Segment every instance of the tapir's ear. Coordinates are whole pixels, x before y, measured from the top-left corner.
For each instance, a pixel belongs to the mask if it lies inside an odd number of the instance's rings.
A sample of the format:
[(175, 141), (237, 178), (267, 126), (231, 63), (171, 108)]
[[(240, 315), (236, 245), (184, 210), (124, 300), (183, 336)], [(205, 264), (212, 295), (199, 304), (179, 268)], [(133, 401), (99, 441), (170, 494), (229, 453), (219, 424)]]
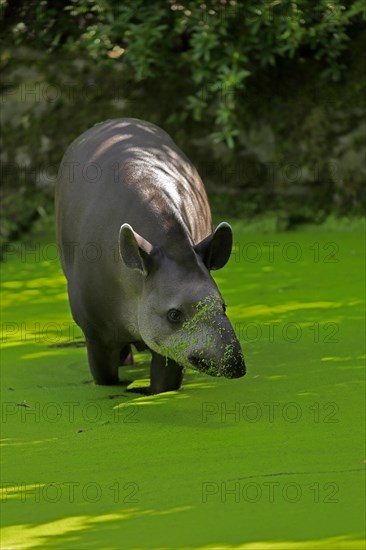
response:
[(209, 270), (216, 270), (221, 268), (228, 262), (231, 252), (233, 239), (231, 226), (227, 222), (222, 222), (217, 226), (216, 230), (202, 241), (194, 246), (195, 251), (202, 257), (204, 263)]
[(125, 223), (120, 227), (119, 242), (119, 246), (120, 254), (126, 266), (132, 269), (139, 271), (146, 276), (148, 272), (149, 258), (150, 253), (153, 247), (150, 243), (137, 233), (135, 232), (129, 224)]

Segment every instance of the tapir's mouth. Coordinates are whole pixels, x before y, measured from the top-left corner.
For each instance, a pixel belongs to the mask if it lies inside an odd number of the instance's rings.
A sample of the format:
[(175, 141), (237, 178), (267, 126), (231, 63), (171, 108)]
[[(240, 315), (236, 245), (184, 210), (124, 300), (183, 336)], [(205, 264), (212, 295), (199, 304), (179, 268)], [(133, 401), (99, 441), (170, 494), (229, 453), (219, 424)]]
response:
[(202, 372), (211, 376), (220, 377), (222, 376), (230, 379), (243, 377), (246, 373), (246, 368), (243, 356), (239, 355), (236, 360), (226, 364), (222, 365), (213, 361), (214, 360), (208, 360), (200, 357), (194, 356), (190, 356), (189, 360), (192, 366), (196, 369)]
[(224, 367), (222, 370), (222, 376), (223, 376), (230, 379), (239, 378), (243, 377), (246, 373), (246, 368), (244, 360), (243, 360), (241, 364), (238, 364), (233, 367), (232, 365), (229, 365), (229, 367)]
[(193, 356), (189, 356), (189, 360), (192, 366), (197, 370), (211, 376), (215, 376), (217, 377), (222, 376), (216, 364), (212, 361), (205, 360), (199, 357)]

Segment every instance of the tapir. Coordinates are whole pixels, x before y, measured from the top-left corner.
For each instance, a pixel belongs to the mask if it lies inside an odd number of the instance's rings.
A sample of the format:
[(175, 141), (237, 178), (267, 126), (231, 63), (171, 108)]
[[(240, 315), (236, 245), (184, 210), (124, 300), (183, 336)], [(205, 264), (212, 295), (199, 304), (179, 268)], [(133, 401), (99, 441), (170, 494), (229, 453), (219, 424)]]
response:
[(233, 237), (230, 225), (222, 221), (213, 232), (211, 213), (204, 185), (196, 169), (165, 131), (152, 123), (132, 118), (120, 118), (97, 124), (78, 137), (66, 150), (59, 169), (55, 195), (57, 238), (61, 264), (67, 280), (69, 301), (73, 317), (84, 333), (90, 370), (96, 384), (109, 385), (118, 384), (118, 367), (130, 358), (132, 344), (139, 350), (148, 348), (151, 352), (150, 389), (152, 394), (180, 389), (185, 368), (190, 367), (213, 376), (232, 378), (243, 377), (246, 369), (241, 347), (225, 311), (226, 306), (210, 271), (222, 268), (230, 257)]

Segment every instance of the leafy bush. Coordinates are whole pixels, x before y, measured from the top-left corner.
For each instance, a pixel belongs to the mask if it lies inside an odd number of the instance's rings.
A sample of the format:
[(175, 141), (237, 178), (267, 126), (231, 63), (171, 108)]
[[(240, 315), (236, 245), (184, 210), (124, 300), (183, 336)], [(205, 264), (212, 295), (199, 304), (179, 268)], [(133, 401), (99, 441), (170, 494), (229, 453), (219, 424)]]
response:
[(339, 81), (345, 68), (343, 55), (349, 46), (352, 33), (364, 20), (365, 10), (363, 0), (354, 0), (346, 4), (339, 0), (216, 0), (206, 1), (142, 0), (118, 1), (72, 0), (66, 3), (45, 0), (41, 2), (30, 0), (4, 6), (5, 27), (17, 44), (28, 43), (53, 51), (61, 48), (77, 55), (84, 51), (97, 63), (107, 68), (120, 63), (124, 70), (124, 82), (136, 83), (148, 80), (155, 81), (165, 87), (174, 84), (178, 94), (180, 83), (186, 95), (182, 110), (171, 115), (171, 121), (175, 123), (191, 120), (209, 122), (213, 130), (211, 137), (214, 142), (226, 142), (229, 147), (234, 147), (238, 135), (237, 116), (238, 101), (249, 80), (276, 64), (280, 58), (304, 60), (314, 57), (319, 64), (319, 72), (324, 80)]

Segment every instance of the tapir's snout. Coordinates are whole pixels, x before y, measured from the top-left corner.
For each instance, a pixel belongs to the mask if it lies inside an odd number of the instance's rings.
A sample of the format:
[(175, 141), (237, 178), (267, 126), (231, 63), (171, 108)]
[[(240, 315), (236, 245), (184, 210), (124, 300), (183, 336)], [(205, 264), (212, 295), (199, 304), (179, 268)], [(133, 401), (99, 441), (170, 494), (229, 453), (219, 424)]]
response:
[(243, 377), (246, 373), (246, 367), (243, 355), (240, 349), (235, 353), (231, 353), (230, 356), (222, 361), (217, 361), (196, 355), (190, 355), (188, 358), (192, 365), (202, 372), (212, 376), (223, 376), (230, 379)]
[(219, 369), (221, 375), (227, 378), (238, 378), (243, 377), (246, 373), (246, 367), (244, 358), (241, 349), (234, 357), (225, 362), (223, 366)]

